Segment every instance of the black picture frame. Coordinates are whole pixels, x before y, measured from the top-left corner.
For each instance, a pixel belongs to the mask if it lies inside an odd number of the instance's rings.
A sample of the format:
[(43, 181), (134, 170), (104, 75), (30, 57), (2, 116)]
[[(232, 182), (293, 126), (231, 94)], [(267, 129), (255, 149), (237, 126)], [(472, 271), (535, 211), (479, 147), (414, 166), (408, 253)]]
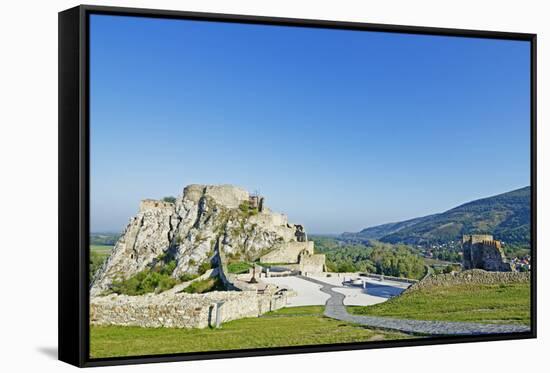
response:
[[(59, 360), (81, 367), (226, 358), (380, 348), (488, 341), (536, 338), (537, 323), (536, 314), (537, 267), (536, 212), (537, 188), (536, 165), (536, 104), (537, 100), (536, 77), (536, 34), (393, 25), (335, 21), (191, 12), (163, 10), (81, 5), (59, 13), (59, 220), (58, 272), (59, 310), (58, 322)], [(89, 85), (89, 18), (90, 14), (100, 14), (271, 25), (354, 30), (379, 31), (394, 33), (419, 34), (528, 41), (531, 46), (531, 199), (532, 272), (531, 281), (531, 331), (523, 333), (471, 336), (438, 337), (419, 339), (341, 344), (242, 350), (94, 359), (89, 358), (89, 299), (88, 276), (89, 254)]]

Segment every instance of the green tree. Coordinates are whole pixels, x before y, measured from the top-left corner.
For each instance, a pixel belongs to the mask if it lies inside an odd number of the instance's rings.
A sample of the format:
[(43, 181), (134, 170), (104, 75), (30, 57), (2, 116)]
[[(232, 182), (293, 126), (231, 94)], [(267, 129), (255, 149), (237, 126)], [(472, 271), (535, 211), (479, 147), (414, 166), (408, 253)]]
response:
[(176, 197), (172, 196), (167, 196), (162, 198), (162, 201), (171, 203), (175, 203), (176, 201)]

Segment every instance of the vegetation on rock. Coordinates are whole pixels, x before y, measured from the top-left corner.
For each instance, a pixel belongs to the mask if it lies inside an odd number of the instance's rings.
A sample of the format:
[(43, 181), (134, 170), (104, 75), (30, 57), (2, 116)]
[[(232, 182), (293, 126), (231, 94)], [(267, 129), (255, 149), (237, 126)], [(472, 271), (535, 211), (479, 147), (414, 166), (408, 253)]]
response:
[(172, 196), (167, 196), (162, 198), (162, 201), (170, 203), (175, 203), (176, 201), (176, 197)]
[(151, 268), (148, 268), (124, 280), (114, 280), (110, 288), (110, 291), (118, 294), (133, 295), (141, 295), (154, 292), (159, 293), (170, 289), (182, 281), (172, 277), (170, 277), (176, 266), (176, 260), (171, 260), (167, 262), (164, 261), (165, 257), (159, 257), (160, 262)]
[(252, 266), (253, 265), (249, 263), (240, 261), (242, 262), (231, 262), (227, 265), (227, 269), (229, 273), (238, 274), (247, 273)]
[(239, 206), (239, 207), (240, 212), (245, 216), (243, 217), (248, 217), (259, 214), (258, 213), (258, 209), (256, 208), (252, 208), (250, 205), (249, 201), (243, 201)]
[(221, 291), (226, 290), (222, 282), (217, 276), (213, 278), (209, 278), (202, 280), (195, 281), (182, 290), (183, 292), (200, 294), (212, 291)]

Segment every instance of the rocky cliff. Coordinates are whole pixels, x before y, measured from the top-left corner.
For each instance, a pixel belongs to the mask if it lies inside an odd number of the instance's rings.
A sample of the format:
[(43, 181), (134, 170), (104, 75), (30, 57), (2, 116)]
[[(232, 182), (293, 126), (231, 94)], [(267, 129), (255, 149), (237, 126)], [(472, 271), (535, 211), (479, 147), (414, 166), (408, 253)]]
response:
[(269, 252), (297, 239), (303, 235), (302, 227), (289, 224), (285, 215), (272, 212), (264, 206), (260, 210), (252, 203), (253, 199), (247, 191), (231, 185), (188, 185), (174, 203), (152, 200), (142, 200), (138, 214), (132, 218), (115, 246), (111, 255), (100, 270), (94, 276), (91, 287), (91, 296), (101, 295), (116, 280), (126, 279), (137, 273), (162, 261), (177, 263), (171, 276), (176, 277), (186, 274), (197, 274), (202, 268), (219, 266), (223, 258), (252, 261)]

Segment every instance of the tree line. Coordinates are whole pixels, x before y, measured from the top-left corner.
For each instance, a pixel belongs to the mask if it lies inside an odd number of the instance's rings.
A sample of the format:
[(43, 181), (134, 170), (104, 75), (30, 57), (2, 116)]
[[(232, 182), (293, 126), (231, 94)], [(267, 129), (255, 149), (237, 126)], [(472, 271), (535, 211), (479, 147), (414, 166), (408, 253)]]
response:
[(316, 251), (326, 255), (326, 265), (328, 270), (334, 272), (366, 272), (398, 277), (402, 277), (418, 279), (425, 275), (425, 267), (424, 262), (410, 246), (399, 244), (390, 244), (374, 241), (369, 242), (368, 244), (356, 243), (347, 243), (334, 238), (324, 237), (311, 237), (315, 242)]

